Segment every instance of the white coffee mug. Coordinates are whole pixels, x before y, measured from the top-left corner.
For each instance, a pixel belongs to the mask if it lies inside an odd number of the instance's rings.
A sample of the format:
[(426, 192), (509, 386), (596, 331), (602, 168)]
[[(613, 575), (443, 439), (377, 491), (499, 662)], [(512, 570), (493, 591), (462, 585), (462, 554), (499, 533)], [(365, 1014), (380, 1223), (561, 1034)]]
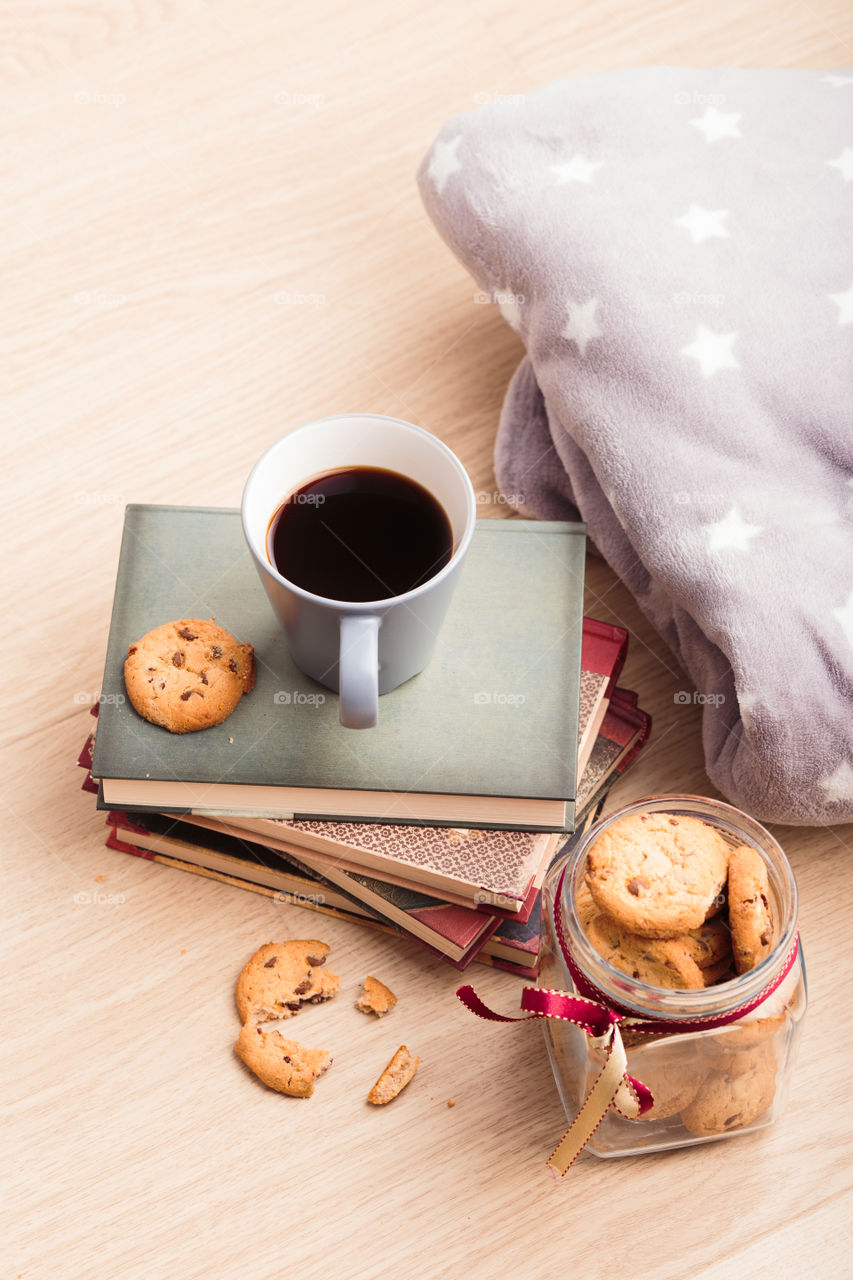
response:
[[(246, 481), (241, 508), (243, 531), (265, 589), (283, 627), (293, 660), (304, 673), (340, 695), (340, 722), (348, 728), (370, 728), (378, 722), (378, 697), (413, 677), (428, 664), (474, 530), (477, 502), (465, 468), (449, 448), (428, 432), (402, 420), (375, 414), (343, 414), (317, 420), (292, 431), (270, 447), (257, 462)], [(446, 565), (425, 582), (402, 595), (368, 602), (335, 600), (314, 594), (284, 577), (272, 562), (268, 549), (269, 524), (288, 496), (322, 473), (349, 467), (376, 467), (399, 473), (427, 489), (444, 509), (452, 531), (452, 553)]]

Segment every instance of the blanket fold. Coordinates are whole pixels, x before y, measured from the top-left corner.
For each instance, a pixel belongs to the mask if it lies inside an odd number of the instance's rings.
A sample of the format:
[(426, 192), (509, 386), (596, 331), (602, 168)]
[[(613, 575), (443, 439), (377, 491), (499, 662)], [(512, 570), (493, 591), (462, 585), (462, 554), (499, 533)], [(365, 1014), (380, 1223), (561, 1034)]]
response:
[(421, 196), (440, 233), (521, 338), (527, 351), (507, 390), (496, 442), (495, 470), (504, 496), (529, 515), (586, 520), (591, 541), (627, 585), (690, 677), (675, 700), (703, 705), (703, 745), (709, 778), (729, 800), (765, 821), (812, 824), (853, 821), (853, 435), (849, 418), (853, 378), (853, 71), (642, 69), (571, 78), (449, 119), (418, 169)]

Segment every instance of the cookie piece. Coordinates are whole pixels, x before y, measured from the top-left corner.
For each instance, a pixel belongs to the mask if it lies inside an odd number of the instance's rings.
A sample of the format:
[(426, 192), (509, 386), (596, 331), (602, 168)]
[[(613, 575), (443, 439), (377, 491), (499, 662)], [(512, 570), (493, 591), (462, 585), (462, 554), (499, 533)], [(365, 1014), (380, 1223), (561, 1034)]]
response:
[(681, 1111), (682, 1124), (693, 1134), (700, 1137), (716, 1135), (742, 1128), (751, 1123), (771, 1106), (775, 1093), (775, 1073), (759, 1063), (752, 1065), (748, 1071), (736, 1076), (727, 1073), (715, 1071), (708, 1076), (695, 1099)]
[(368, 1102), (377, 1105), (384, 1105), (397, 1096), (413, 1077), (420, 1063), (420, 1057), (412, 1056), (405, 1045), (401, 1045), (378, 1079), (368, 1095)]
[(393, 1008), (397, 1001), (396, 995), (384, 984), (374, 977), (368, 975), (363, 981), (363, 990), (354, 1006), (361, 1012), (375, 1014), (378, 1018), (387, 1015)]
[(726, 880), (729, 848), (718, 831), (700, 819), (663, 813), (632, 814), (608, 826), (588, 850), (586, 880), (598, 908), (633, 933), (652, 938), (673, 938), (699, 926), (718, 909), (717, 898)]
[(309, 1097), (313, 1094), (315, 1081), (331, 1064), (332, 1060), (327, 1051), (307, 1048), (296, 1042), (283, 1037), (278, 1030), (268, 1030), (252, 1021), (244, 1023), (235, 1045), (235, 1053), (251, 1071), (268, 1087), (293, 1097)]
[(256, 679), (253, 645), (239, 643), (231, 634), (210, 620), (182, 619), (156, 627), (130, 646), (124, 666), (124, 681), (131, 704), (144, 719), (177, 734), (198, 731), (221, 723), (234, 711), (242, 696), (253, 688)]
[(636, 980), (648, 985), (673, 989), (701, 989), (704, 985), (702, 971), (693, 959), (684, 943), (677, 939), (655, 939), (642, 937), (624, 929), (610, 917), (598, 913), (587, 925), (585, 931), (592, 945), (607, 962)]
[(743, 845), (732, 850), (729, 856), (728, 878), (729, 917), (735, 966), (737, 974), (743, 974), (761, 963), (772, 950), (774, 932), (770, 885), (766, 864), (756, 849)]
[(677, 1114), (694, 1100), (709, 1072), (709, 1067), (702, 1064), (692, 1040), (683, 1040), (678, 1043), (668, 1036), (668, 1043), (651, 1043), (627, 1049), (628, 1073), (651, 1089), (654, 1101), (652, 1109), (637, 1118), (640, 1122), (664, 1119)]
[(281, 943), (270, 942), (261, 947), (245, 965), (237, 980), (235, 996), (239, 1015), (243, 1023), (251, 1019), (256, 1022), (291, 1017), (306, 1003), (318, 1003), (332, 998), (339, 990), (339, 977), (323, 968), (330, 946), (316, 939), (302, 940), (292, 939)]

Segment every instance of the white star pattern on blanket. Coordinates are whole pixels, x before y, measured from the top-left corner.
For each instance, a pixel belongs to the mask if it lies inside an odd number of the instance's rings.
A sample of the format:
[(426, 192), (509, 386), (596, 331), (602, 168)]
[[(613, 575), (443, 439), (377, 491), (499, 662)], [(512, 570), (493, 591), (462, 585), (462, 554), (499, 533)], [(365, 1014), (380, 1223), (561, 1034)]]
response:
[(462, 166), (457, 154), (463, 136), (459, 134), (447, 141), (440, 140), (436, 142), (429, 162), (429, 174), (438, 192), (442, 192), (448, 179), (452, 174), (461, 170)]
[(853, 180), (853, 148), (846, 147), (842, 152), (838, 158), (826, 162), (828, 166), (838, 169), (844, 181), (849, 181)]
[(728, 210), (707, 210), (692, 203), (687, 213), (673, 220), (676, 225), (683, 227), (689, 232), (695, 244), (700, 244), (712, 237), (729, 237), (729, 232), (722, 224), (722, 220), (728, 216)]
[(580, 355), (585, 358), (588, 344), (592, 340), (601, 336), (603, 331), (598, 325), (595, 318), (595, 312), (598, 305), (598, 299), (592, 298), (581, 304), (568, 299), (566, 304), (569, 317), (568, 321), (562, 332), (562, 336), (577, 345)]
[(853, 323), (853, 284), (846, 292), (831, 294), (828, 296), (839, 308), (838, 325), (845, 325)]
[(819, 784), (823, 790), (828, 801), (846, 801), (853, 800), (853, 769), (849, 761), (845, 760), (830, 774), (820, 779)]
[(732, 351), (732, 347), (738, 336), (737, 332), (716, 333), (700, 323), (697, 327), (695, 338), (693, 342), (681, 349), (680, 354), (696, 360), (699, 364), (703, 375), (707, 379), (723, 368), (740, 368), (739, 363)]
[(724, 550), (750, 551), (750, 540), (763, 532), (763, 526), (753, 525), (744, 520), (736, 507), (732, 507), (723, 519), (713, 524), (704, 527), (707, 537), (707, 548), (709, 552), (714, 553)]
[(844, 607), (833, 609), (831, 613), (841, 627), (850, 646), (853, 650), (853, 592), (851, 592), (848, 597)]
[(702, 117), (691, 120), (690, 124), (703, 133), (708, 143), (712, 143), (727, 137), (742, 137), (738, 124), (741, 117), (739, 113), (721, 113), (716, 107), (708, 106)]
[(502, 316), (514, 330), (519, 331), (522, 319), (520, 307), (514, 298), (511, 297), (507, 298), (502, 298), (498, 300), (498, 307)]
[(558, 184), (562, 185), (571, 182), (591, 183), (597, 170), (603, 166), (603, 162), (590, 160), (580, 154), (576, 154), (570, 161), (549, 166), (550, 171), (554, 173)]
[(738, 694), (738, 704), (741, 717), (743, 721), (750, 719), (754, 716), (756, 709), (760, 704), (758, 695), (745, 692)]
[(853, 76), (847, 76), (831, 74), (822, 78), (822, 83), (826, 83), (836, 88), (853, 85)]

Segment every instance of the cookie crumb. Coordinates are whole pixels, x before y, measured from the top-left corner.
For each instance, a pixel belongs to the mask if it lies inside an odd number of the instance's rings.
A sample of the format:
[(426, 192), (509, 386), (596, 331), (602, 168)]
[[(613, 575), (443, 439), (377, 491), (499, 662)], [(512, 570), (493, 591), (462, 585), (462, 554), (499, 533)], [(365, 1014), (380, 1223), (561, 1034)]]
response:
[(181, 955), (185, 955), (187, 954), (187, 950), (186, 948), (182, 948), (180, 953)]
[(406, 1045), (401, 1045), (397, 1050), (369, 1093), (367, 1101), (375, 1105), (383, 1105), (394, 1099), (412, 1079), (419, 1066), (420, 1058), (411, 1054)]
[(447, 1100), (447, 1108), (451, 1108), (455, 1106), (455, 1101), (452, 1097)]
[(101, 883), (105, 880), (106, 876), (103, 873), (96, 875), (95, 879), (97, 883)]
[(363, 989), (355, 1004), (356, 1009), (367, 1014), (371, 1013), (381, 1018), (391, 1012), (397, 1002), (397, 997), (388, 987), (373, 976), (369, 975), (363, 981)]

